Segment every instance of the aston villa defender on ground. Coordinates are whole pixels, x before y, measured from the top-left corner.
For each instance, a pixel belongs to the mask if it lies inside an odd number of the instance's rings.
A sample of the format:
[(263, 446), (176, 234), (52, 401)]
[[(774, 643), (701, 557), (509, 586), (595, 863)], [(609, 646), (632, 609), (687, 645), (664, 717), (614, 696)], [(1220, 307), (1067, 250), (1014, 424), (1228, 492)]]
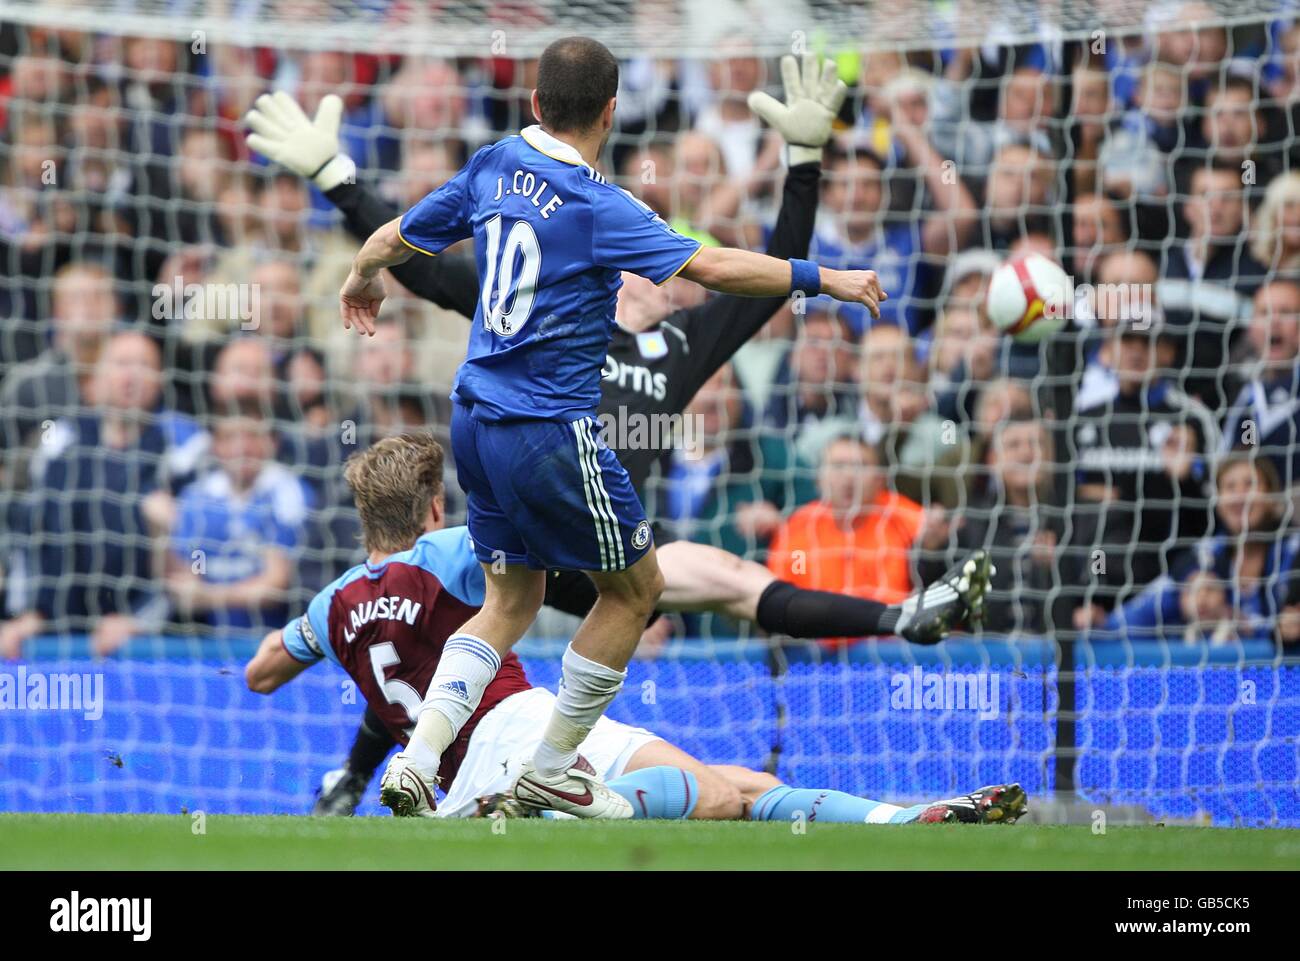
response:
[[(442, 449), (427, 434), (387, 438), (350, 458), (344, 475), (356, 498), (368, 558), (317, 595), (302, 616), (266, 636), (245, 673), (250, 689), (267, 695), (321, 659), (332, 660), (351, 675), (392, 736), (405, 744), (443, 653), (455, 644), (458, 627), (478, 610), (484, 598), (486, 577), (469, 546), (466, 528), (443, 529)], [(799, 811), (810, 821), (859, 823), (958, 822), (1013, 822), (1026, 811), (1026, 796), (1018, 784), (998, 785), (946, 800), (903, 807), (830, 790), (800, 789), (781, 784), (773, 775), (729, 765), (706, 765), (649, 731), (601, 717), (579, 746), (578, 767), (619, 795), (621, 817), (788, 820)], [(496, 813), (519, 816), (554, 807), (548, 794), (532, 789), (525, 772), (556, 699), (549, 691), (531, 687), (516, 654), (508, 651), (477, 706), (443, 756), (438, 781), (446, 793), (441, 803), (416, 782), (406, 804), (393, 806), (395, 812), (426, 817)]]

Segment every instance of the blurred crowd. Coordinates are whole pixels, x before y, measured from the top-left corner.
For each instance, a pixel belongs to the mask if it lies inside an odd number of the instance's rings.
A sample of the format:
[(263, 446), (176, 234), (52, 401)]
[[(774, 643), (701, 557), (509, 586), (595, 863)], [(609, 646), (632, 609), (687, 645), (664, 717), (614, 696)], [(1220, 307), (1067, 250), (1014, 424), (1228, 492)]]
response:
[[(820, 299), (786, 308), (689, 405), (705, 429), (699, 450), (667, 452), (646, 491), (647, 509), (670, 532), (764, 561), (785, 580), (895, 602), (977, 546), (991, 550), (997, 567), (987, 632), (1122, 631), (1128, 638), (1300, 641), (1300, 531), (1292, 504), (1300, 464), (1300, 24), (1287, 19), (1223, 28), (1198, 1), (1153, 5), (1147, 32), (1102, 40), (861, 53), (844, 37), (826, 45), (851, 91), (827, 151), (811, 259), (832, 267), (875, 269), (890, 297), (880, 318)], [(0, 657), (16, 657), (41, 632), (85, 631), (102, 654), (143, 633), (252, 631), (281, 626), (297, 604), (358, 560), (357, 526), (339, 470), (347, 455), (386, 434), (420, 428), (445, 436), (448, 392), (468, 334), (465, 319), (407, 294), (394, 282), (376, 338), (357, 341), (338, 321), (337, 293), (358, 245), (310, 183), (247, 152), (241, 119), (260, 93), (284, 89), (311, 115), (327, 92), (344, 98), (343, 144), (364, 182), (402, 210), (450, 177), (476, 148), (528, 125), (534, 61), (489, 56), (454, 61), (233, 46), (0, 25), (0, 630)], [(708, 242), (762, 249), (781, 195), (783, 145), (747, 108), (749, 92), (779, 87), (778, 71), (737, 33), (705, 60), (626, 60), (606, 172), (682, 231)], [(989, 277), (1008, 255), (1034, 250), (1061, 262), (1079, 287), (1072, 334), (1055, 345), (1020, 344), (996, 332), (983, 307)], [(728, 625), (689, 623), (682, 630), (723, 632)], [(701, 299), (674, 280), (679, 304)]]

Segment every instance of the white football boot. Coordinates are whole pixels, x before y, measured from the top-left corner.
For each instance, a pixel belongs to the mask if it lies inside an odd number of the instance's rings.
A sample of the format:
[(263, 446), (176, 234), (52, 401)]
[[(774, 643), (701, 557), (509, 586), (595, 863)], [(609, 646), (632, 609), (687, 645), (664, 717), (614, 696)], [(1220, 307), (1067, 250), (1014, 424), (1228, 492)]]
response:
[(424, 779), (405, 752), (398, 752), (390, 760), (381, 779), (379, 799), (381, 804), (389, 808), (395, 817), (435, 817), (436, 805), (435, 786)]
[(542, 811), (551, 811), (586, 819), (631, 819), (634, 812), (629, 801), (612, 790), (599, 778), (591, 764), (579, 754), (575, 765), (556, 778), (545, 778), (536, 769), (531, 760), (526, 762), (512, 790), (514, 797), (522, 803)]

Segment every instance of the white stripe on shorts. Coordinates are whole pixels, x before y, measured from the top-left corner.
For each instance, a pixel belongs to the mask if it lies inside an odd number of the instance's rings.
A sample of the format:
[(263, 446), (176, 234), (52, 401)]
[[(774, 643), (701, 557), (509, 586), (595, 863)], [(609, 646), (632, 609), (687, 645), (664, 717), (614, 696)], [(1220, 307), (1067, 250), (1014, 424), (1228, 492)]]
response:
[(615, 565), (613, 569), (624, 570), (626, 564), (620, 529), (616, 513), (603, 482), (603, 473), (598, 462), (598, 441), (589, 434), (596, 424), (593, 418), (587, 418), (590, 457), (594, 468), (594, 480), (598, 495), (595, 502), (602, 507), (608, 519), (610, 532), (615, 549)]
[(612, 551), (608, 541), (608, 522), (597, 505), (597, 493), (592, 480), (593, 465), (598, 471), (598, 465), (594, 465), (588, 451), (589, 439), (582, 428), (583, 420), (572, 422), (583, 479), (584, 495), (594, 522), (598, 544), (600, 548), (601, 570), (609, 570)]

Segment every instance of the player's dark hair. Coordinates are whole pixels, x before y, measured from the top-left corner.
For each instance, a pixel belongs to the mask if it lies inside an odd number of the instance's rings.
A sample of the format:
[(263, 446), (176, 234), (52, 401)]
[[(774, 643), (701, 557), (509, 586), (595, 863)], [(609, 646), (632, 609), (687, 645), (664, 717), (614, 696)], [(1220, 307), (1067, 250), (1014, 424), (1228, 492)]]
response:
[(552, 132), (583, 132), (593, 126), (617, 91), (619, 79), (618, 61), (603, 44), (586, 37), (575, 36), (556, 40), (545, 49), (538, 64), (537, 93), (542, 122)]

